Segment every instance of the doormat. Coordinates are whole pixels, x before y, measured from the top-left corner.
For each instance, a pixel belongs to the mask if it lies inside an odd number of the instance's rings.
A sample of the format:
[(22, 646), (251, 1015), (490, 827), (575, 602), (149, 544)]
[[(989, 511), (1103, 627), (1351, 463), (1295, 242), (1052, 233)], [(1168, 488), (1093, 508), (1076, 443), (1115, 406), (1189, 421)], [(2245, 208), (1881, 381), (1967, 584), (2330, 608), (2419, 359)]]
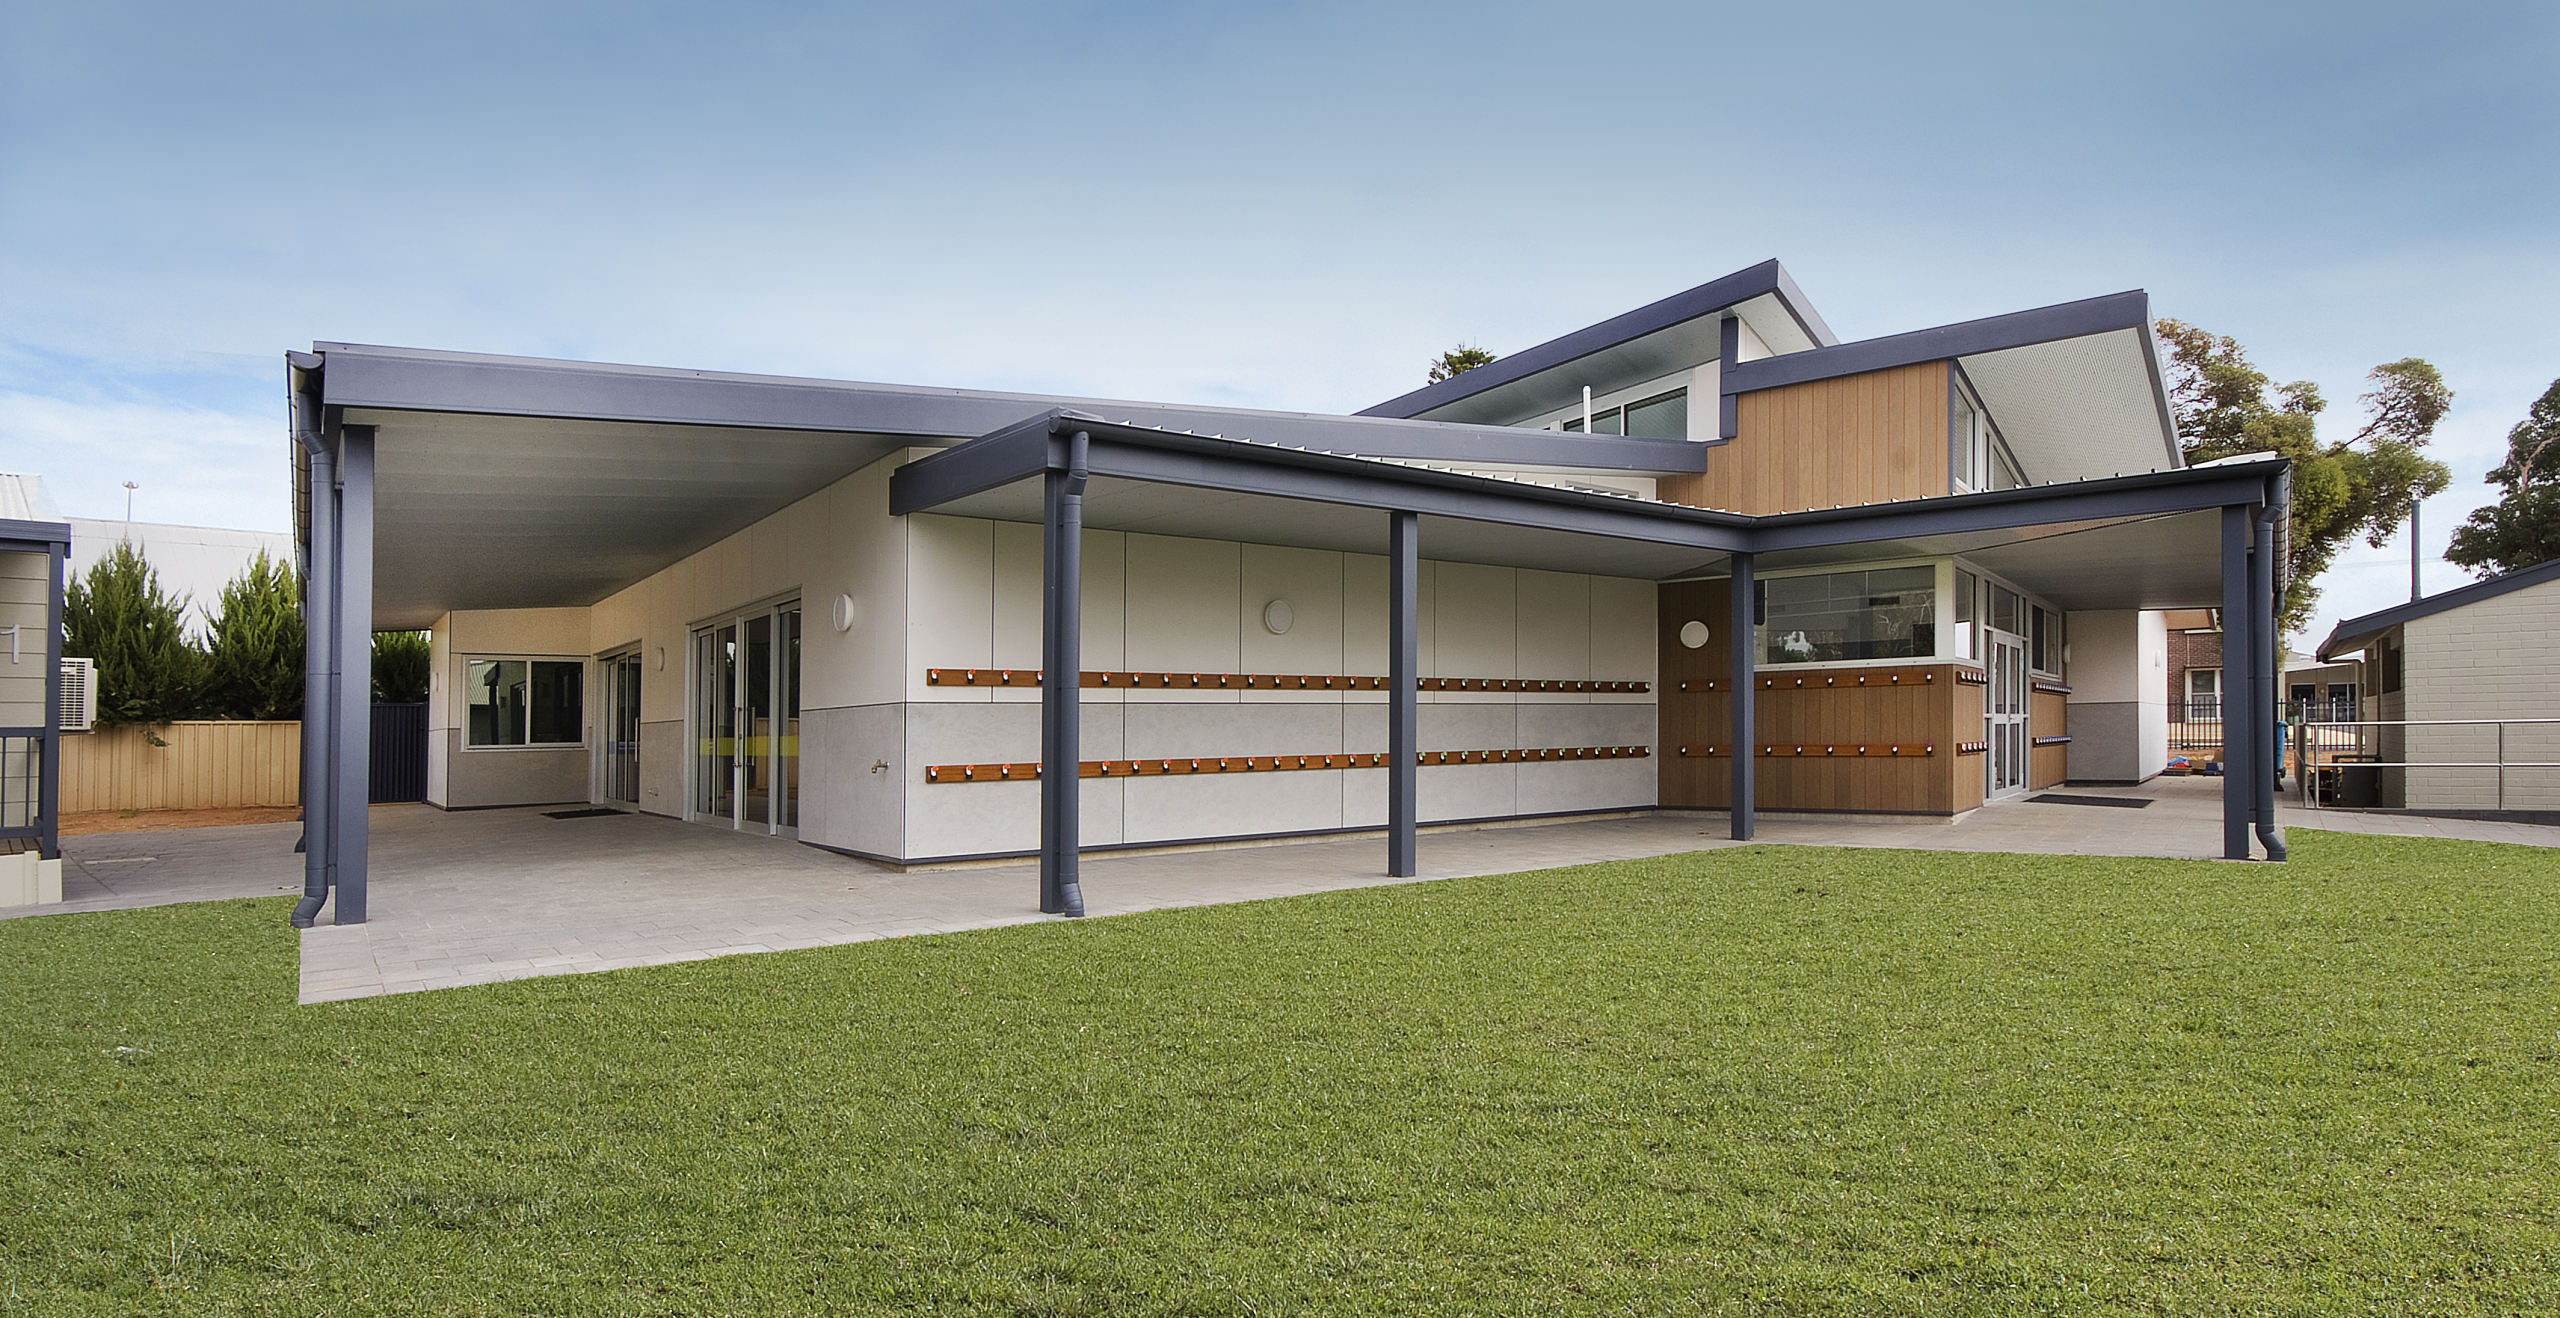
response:
[(622, 815), (629, 813), (615, 808), (590, 808), (543, 812), (544, 817), (554, 819), (575, 819)]
[(2039, 803), (2124, 808), (2143, 808), (2152, 803), (2150, 799), (2058, 794), (2047, 793), (2028, 797), (2030, 803)]

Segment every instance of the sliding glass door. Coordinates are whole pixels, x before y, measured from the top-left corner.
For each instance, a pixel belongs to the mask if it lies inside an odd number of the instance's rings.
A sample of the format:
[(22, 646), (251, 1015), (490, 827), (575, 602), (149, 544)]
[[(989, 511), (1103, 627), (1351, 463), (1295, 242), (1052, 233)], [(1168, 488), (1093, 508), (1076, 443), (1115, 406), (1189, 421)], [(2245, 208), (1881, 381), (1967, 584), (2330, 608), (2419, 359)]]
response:
[(794, 602), (709, 624), (694, 633), (694, 718), (697, 747), (692, 805), (693, 818), (739, 829), (782, 835), (797, 835), (800, 607)]

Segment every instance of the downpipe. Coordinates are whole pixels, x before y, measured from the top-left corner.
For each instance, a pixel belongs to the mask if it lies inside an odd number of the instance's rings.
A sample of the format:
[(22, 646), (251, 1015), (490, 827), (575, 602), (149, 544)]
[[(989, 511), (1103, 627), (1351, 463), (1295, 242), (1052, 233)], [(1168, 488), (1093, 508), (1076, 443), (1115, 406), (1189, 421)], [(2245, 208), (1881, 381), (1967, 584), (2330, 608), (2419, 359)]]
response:
[(2275, 597), (2276, 534), (2282, 507), (2273, 499), (2261, 507), (2256, 519), (2250, 586), (2256, 609), (2263, 609), (2264, 626), (2250, 626), (2254, 721), (2252, 760), (2254, 828), (2269, 861), (2283, 861), (2287, 858), (2286, 842), (2276, 826), (2276, 781), (2282, 771), (2274, 753), (2274, 716), (2277, 711), (2278, 609)]
[(324, 769), (328, 735), (325, 717), (317, 707), (329, 684), (329, 617), (323, 594), (332, 557), (328, 542), (335, 525), (328, 502), (334, 482), (334, 462), (320, 424), (319, 403), (312, 385), (317, 364), (295, 360), (290, 368), (295, 382), (288, 395), (291, 440), (305, 453), (310, 506), (308, 563), (304, 574), (305, 680), (302, 715), (302, 796), (303, 835), (295, 848), (304, 854), (304, 890), (290, 917), (291, 928), (310, 929), (328, 898), (328, 858), (334, 853), (326, 835), (330, 825)]
[[(1069, 466), (1061, 497), (1059, 554), (1061, 579), (1079, 583), (1079, 616), (1081, 569), (1082, 502), (1089, 480), (1089, 432), (1079, 430), (1071, 437)], [(1087, 913), (1080, 885), (1080, 837), (1077, 846), (1063, 847), (1058, 858), (1062, 914), (1078, 919)], [(1081, 668), (1080, 617), (1065, 620), (1061, 632), (1063, 669), (1070, 683), (1077, 681)], [(1080, 726), (1062, 726), (1062, 750), (1060, 770), (1072, 786), (1080, 769)], [(1080, 832), (1075, 820), (1068, 825)]]

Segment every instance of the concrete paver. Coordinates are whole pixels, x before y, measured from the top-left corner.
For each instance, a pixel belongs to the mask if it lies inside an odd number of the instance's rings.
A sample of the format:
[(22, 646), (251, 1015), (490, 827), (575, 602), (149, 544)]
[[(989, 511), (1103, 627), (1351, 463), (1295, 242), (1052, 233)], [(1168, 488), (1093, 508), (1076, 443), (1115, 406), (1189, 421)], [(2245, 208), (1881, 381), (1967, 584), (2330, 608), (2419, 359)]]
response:
[[(1036, 912), (1037, 868), (1029, 863), (911, 873), (786, 842), (638, 814), (555, 821), (532, 809), (444, 813), (419, 805), (374, 809), (369, 925), (316, 927), (302, 933), (301, 1002), (316, 1002), (756, 952), (1003, 926), (1050, 918)], [(1732, 846), (1723, 813), (1671, 811), (1573, 822), (1424, 833), (1415, 880), (1383, 876), (1383, 840), (1366, 837), (1137, 855), (1089, 854), (1083, 862), (1084, 895), (1093, 916), (1645, 857)], [(2164, 778), (2134, 789), (2068, 789), (2071, 795), (2142, 797), (2141, 810), (2004, 801), (1948, 822), (1764, 815), (1757, 843), (2019, 853), (2212, 857), (2220, 855), (2220, 780)], [(14, 914), (56, 913), (300, 891), (297, 824), (100, 835), (66, 840), (66, 903)], [(2560, 828), (2280, 808), (2284, 826), (2560, 846)]]

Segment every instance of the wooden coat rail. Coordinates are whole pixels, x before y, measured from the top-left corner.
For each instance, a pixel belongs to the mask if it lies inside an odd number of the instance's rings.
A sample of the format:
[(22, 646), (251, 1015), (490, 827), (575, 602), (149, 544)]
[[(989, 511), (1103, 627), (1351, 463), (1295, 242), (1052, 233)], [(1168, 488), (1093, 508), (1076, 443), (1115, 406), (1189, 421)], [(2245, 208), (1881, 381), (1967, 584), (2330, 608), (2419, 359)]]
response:
[[(1936, 671), (1924, 668), (1829, 671), (1801, 674), (1760, 674), (1759, 685), (1762, 690), (1780, 691), (1871, 688), (1878, 689), (1934, 685)], [(1730, 691), (1729, 678), (1678, 682), (1679, 691)], [(1964, 681), (1963, 670), (1958, 669), (1958, 681)]]
[[(1082, 671), (1078, 686), (1085, 688), (1207, 690), (1318, 690), (1361, 691), (1386, 689), (1387, 679), (1380, 676), (1146, 672), (1103, 671)], [(1645, 693), (1652, 690), (1651, 682), (1610, 680), (1426, 677), (1418, 679), (1418, 690), (1529, 693)], [(1041, 682), (1041, 670), (1002, 669), (927, 668), (926, 681), (929, 686), (1037, 688)]]
[[(1934, 745), (1925, 743), (1903, 743), (1899, 744), (1779, 744), (1762, 746), (1757, 753), (1760, 758), (1861, 758), (1896, 758), (1929, 757), (1935, 754)], [(1684, 745), (1678, 748), (1678, 756), (1689, 758), (1715, 758), (1732, 756), (1732, 747), (1715, 745), (1693, 746)]]
[[(1386, 753), (1355, 753), (1266, 756), (1191, 757), (1082, 761), (1079, 766), (1079, 777), (1098, 778), (1368, 768), (1388, 767)], [(1649, 746), (1608, 746), (1421, 752), (1417, 758), (1420, 766), (1578, 761), (1649, 758)], [(964, 783), (1036, 780), (1041, 775), (1038, 762), (927, 765), (927, 783)]]

